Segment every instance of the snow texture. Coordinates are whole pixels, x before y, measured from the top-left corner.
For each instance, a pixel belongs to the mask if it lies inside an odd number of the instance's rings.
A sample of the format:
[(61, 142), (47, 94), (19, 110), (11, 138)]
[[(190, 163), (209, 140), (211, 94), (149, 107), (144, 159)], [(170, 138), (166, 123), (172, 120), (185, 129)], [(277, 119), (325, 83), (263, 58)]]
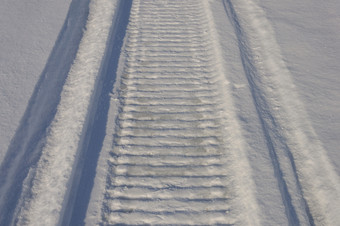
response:
[(298, 2), (292, 0), (276, 3), (266, 0), (223, 0), (219, 1), (173, 0), (66, 0), (55, 2), (1, 0), (0, 100), (0, 225), (135, 225), (139, 224), (232, 225), (336, 225), (340, 222), (339, 135), (339, 59), (339, 3), (302, 0)]

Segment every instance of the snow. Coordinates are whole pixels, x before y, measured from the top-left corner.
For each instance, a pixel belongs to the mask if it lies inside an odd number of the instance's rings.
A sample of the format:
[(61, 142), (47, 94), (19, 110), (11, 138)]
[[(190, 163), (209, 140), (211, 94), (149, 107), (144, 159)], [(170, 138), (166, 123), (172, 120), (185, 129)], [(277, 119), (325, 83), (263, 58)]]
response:
[[(116, 5), (112, 1), (101, 1), (91, 2), (87, 25), (80, 44), (76, 58), (71, 68), (62, 91), (59, 105), (55, 116), (51, 124), (40, 159), (35, 170), (35, 175), (32, 179), (31, 186), (32, 194), (33, 198), (27, 199), (19, 212), (18, 224), (45, 225), (53, 225), (58, 223), (64, 199), (67, 195), (67, 186), (72, 175), (72, 166), (75, 165), (77, 152), (82, 146), (78, 147), (83, 141), (82, 131), (86, 130), (87, 122), (87, 112), (90, 105), (91, 107), (91, 99), (95, 90), (95, 86), (105, 49), (106, 41), (110, 30), (112, 18), (115, 12)], [(44, 215), (44, 221), (40, 218)]]
[(210, 21), (211, 33), (214, 38), (212, 41), (214, 43), (215, 53), (217, 57), (216, 61), (219, 65), (220, 70), (219, 74), (225, 79), (221, 87), (223, 98), (225, 103), (224, 110), (225, 114), (229, 117), (230, 128), (226, 129), (226, 133), (230, 133), (232, 130), (233, 136), (230, 140), (231, 145), (230, 149), (232, 149), (235, 156), (233, 160), (231, 161), (234, 168), (234, 173), (239, 180), (237, 185), (237, 190), (239, 193), (240, 200), (237, 202), (244, 203), (241, 209), (243, 213), (242, 216), (244, 220), (243, 224), (250, 225), (261, 225), (261, 221), (259, 215), (261, 215), (261, 211), (256, 200), (255, 193), (256, 189), (252, 177), (254, 176), (250, 167), (249, 160), (247, 156), (247, 147), (244, 141), (245, 137), (242, 133), (240, 123), (237, 119), (233, 98), (229, 95), (232, 94), (230, 83), (225, 76), (232, 73), (228, 67), (223, 67), (224, 64), (222, 60), (223, 59), (222, 46), (217, 44), (220, 43), (218, 33), (218, 27), (216, 27), (212, 13), (214, 9), (209, 7), (207, 2), (205, 7), (208, 19)]
[(56, 41), (63, 24), (68, 8), (70, 4), (70, 0), (62, 0), (57, 2), (49, 1), (27, 1), (23, 2), (19, 0), (2, 0), (0, 10), (0, 44), (1, 48), (0, 55), (0, 116), (0, 164), (4, 158), (12, 138), (20, 123), (20, 121), (23, 116), (31, 96), (48, 60), (49, 55)]
[[(256, 107), (260, 113), (260, 117), (265, 117), (262, 121), (267, 138), (272, 150), (277, 156), (279, 166), (283, 176), (283, 180), (288, 181), (295, 177), (300, 182), (296, 182), (300, 186), (311, 213), (315, 224), (331, 225), (336, 223), (339, 210), (340, 195), (340, 182), (338, 177), (312, 127), (303, 105), (295, 90), (294, 84), (291, 79), (291, 75), (281, 56), (280, 48), (276, 42), (274, 32), (260, 7), (248, 1), (239, 1), (234, 4), (241, 17), (237, 17), (231, 8), (230, 13), (235, 22), (236, 32), (240, 41), (241, 54), (243, 59), (247, 76), (252, 90)], [(291, 202), (289, 209), (296, 208), (297, 210), (305, 208), (305, 201), (291, 195)], [(308, 222), (308, 216), (298, 213), (292, 213), (293, 222)], [(299, 194), (298, 188), (291, 187), (295, 182), (287, 182), (287, 192), (291, 194)], [(293, 168), (291, 173), (287, 171), (291, 163)], [(252, 60), (252, 56), (257, 56), (256, 61)], [(266, 118), (267, 114), (272, 118)], [(283, 155), (279, 152), (286, 153)]]
[(284, 61), (286, 62), (298, 91), (313, 125), (313, 127), (327, 152), (332, 162), (336, 167), (338, 174), (340, 174), (340, 167), (339, 162), (340, 152), (338, 151), (339, 143), (338, 135), (340, 134), (339, 127), (340, 118), (338, 101), (340, 93), (340, 81), (338, 78), (339, 71), (340, 31), (340, 15), (339, 11), (340, 5), (339, 1), (329, 1), (321, 3), (318, 1), (287, 1), (273, 4), (273, 2), (264, 0), (260, 2), (272, 24), (274, 30), (276, 34), (277, 41), (280, 46)]
[(1, 0), (0, 19), (0, 225), (48, 225), (172, 223), (201, 224), (226, 223), (241, 225), (337, 225), (340, 220), (340, 155), (338, 151), (340, 128), (340, 81), (338, 77), (340, 54), (340, 3), (334, 0), (323, 2), (311, 0), (273, 2), (268, 0), (174, 1), (160, 0), (112, 1), (108, 0), (18, 1)]

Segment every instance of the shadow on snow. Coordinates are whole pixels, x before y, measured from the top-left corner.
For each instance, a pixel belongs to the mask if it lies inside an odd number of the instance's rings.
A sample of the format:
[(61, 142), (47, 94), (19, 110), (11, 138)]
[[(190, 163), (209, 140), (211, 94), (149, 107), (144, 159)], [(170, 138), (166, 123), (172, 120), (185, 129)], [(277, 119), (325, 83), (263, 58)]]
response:
[[(0, 168), (0, 225), (9, 225), (15, 221), (15, 210), (22, 195), (23, 187), (23, 182), (31, 178), (29, 172), (31, 168), (35, 167), (41, 155), (42, 148), (49, 127), (55, 115), (60, 99), (60, 94), (71, 66), (76, 56), (81, 38), (85, 27), (89, 9), (89, 0), (72, 0), (67, 16), (43, 71), (36, 85), (25, 112), (20, 122), (20, 124), (10, 144), (3, 162)], [(23, 197), (30, 197), (32, 194), (23, 194)]]

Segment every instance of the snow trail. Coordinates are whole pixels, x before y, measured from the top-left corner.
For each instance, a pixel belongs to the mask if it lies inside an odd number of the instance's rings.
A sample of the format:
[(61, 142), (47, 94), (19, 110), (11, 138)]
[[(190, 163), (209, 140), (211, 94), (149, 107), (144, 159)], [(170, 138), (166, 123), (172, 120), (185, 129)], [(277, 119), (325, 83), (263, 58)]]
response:
[(339, 179), (308, 119), (308, 115), (304, 109), (293, 84), (290, 73), (282, 58), (279, 47), (275, 39), (275, 35), (270, 23), (266, 18), (263, 10), (254, 1), (242, 0), (238, 1), (224, 0), (225, 6), (236, 32), (244, 68), (247, 76), (257, 110), (262, 123), (264, 132), (273, 161), (281, 189), (282, 197), (286, 207), (287, 216), (292, 224), (336, 225), (339, 221), (340, 185)]
[(257, 206), (253, 193), (253, 188), (249, 166), (243, 150), (243, 138), (239, 130), (233, 111), (232, 100), (225, 91), (227, 83), (223, 75), (224, 71), (218, 60), (218, 47), (214, 45), (214, 29), (209, 12), (209, 4), (195, 1), (157, 1), (133, 1), (125, 47), (118, 91), (116, 97), (119, 102), (118, 114), (114, 131), (113, 148), (109, 150), (108, 169), (104, 194), (104, 198), (95, 201), (103, 200), (102, 210), (95, 211), (91, 206), (89, 214), (101, 213), (100, 222), (93, 222), (96, 217), (92, 215), (86, 222), (105, 224), (191, 224), (199, 225), (216, 224), (236, 224), (259, 225)]
[[(60, 69), (64, 61), (59, 62), (52, 77), (57, 79), (49, 82), (46, 76), (52, 70), (56, 56), (65, 56), (69, 51), (62, 53), (57, 50), (37, 87), (43, 90), (34, 94), (24, 118), (29, 123), (21, 124), (6, 157), (1, 165), (0, 180), (0, 224), (37, 225), (76, 225), (84, 223), (90, 225), (182, 224), (189, 225), (260, 225), (266, 222), (264, 215), (270, 203), (278, 203), (280, 222), (287, 222), (291, 225), (336, 225), (340, 220), (340, 182), (320, 141), (315, 133), (292, 80), (292, 76), (283, 59), (272, 28), (264, 12), (257, 4), (257, 0), (225, 0), (221, 2), (189, 0), (116, 0), (89, 0), (89, 14), (78, 52), (68, 74), (69, 67)], [(272, 195), (268, 197), (260, 196), (254, 183), (262, 176), (255, 168), (263, 167), (273, 175), (270, 181)], [(233, 52), (227, 57), (231, 62), (227, 65), (223, 33), (238, 39), (232, 44), (240, 54), (241, 60), (237, 73), (228, 67), (240, 59), (232, 61)], [(237, 101), (236, 92), (226, 79), (240, 74), (244, 70), (243, 84), (232, 84), (237, 88), (245, 89), (253, 102)], [(255, 161), (251, 168), (248, 158), (252, 157), (249, 143), (259, 142), (268, 162)], [(241, 121), (240, 106), (247, 104), (255, 122)], [(250, 138), (247, 126), (258, 127), (256, 138)], [(57, 85), (47, 97), (43, 96), (53, 84)], [(221, 30), (228, 22), (230, 18), (229, 30)], [(48, 98), (57, 93), (61, 93), (59, 97)], [(220, 6), (220, 14), (213, 11)], [(46, 109), (43, 105), (51, 100)], [(217, 22), (221, 14), (224, 19)]]

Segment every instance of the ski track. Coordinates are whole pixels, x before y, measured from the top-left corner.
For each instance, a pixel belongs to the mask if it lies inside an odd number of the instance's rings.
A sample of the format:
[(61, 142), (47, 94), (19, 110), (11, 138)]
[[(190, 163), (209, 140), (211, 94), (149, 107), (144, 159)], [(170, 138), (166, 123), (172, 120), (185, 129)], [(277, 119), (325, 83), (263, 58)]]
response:
[[(243, 123), (237, 116), (231, 89), (226, 79), (229, 72), (223, 65), (223, 50), (220, 45), (218, 29), (210, 7), (215, 1), (179, 0), (148, 0), (122, 1), (99, 0), (90, 2), (88, 19), (76, 58), (66, 78), (58, 80), (58, 86), (61, 90), (60, 101), (55, 100), (49, 108), (57, 105), (53, 119), (46, 117), (40, 124), (32, 114), (44, 115), (43, 110), (35, 104), (29, 107), (27, 116), (32, 122), (31, 126), (21, 125), (16, 140), (20, 139), (26, 131), (27, 136), (15, 153), (5, 157), (11, 161), (1, 165), (1, 175), (7, 175), (0, 179), (0, 224), (25, 225), (146, 225), (261, 225), (261, 209), (256, 198), (256, 188), (247, 155), (247, 143), (242, 133)], [(222, 0), (225, 10), (235, 31), (243, 68), (265, 140), (289, 225), (335, 225), (339, 222), (340, 182), (322, 146), (313, 129), (293, 84), (290, 73), (282, 58), (273, 30), (262, 9), (253, 0)], [(46, 99), (36, 95), (31, 101), (45, 104)], [(16, 183), (21, 183), (13, 194), (9, 193)], [(18, 179), (9, 179), (14, 174), (20, 174)], [(13, 201), (8, 210), (3, 206)], [(25, 155), (33, 154), (25, 163)]]

